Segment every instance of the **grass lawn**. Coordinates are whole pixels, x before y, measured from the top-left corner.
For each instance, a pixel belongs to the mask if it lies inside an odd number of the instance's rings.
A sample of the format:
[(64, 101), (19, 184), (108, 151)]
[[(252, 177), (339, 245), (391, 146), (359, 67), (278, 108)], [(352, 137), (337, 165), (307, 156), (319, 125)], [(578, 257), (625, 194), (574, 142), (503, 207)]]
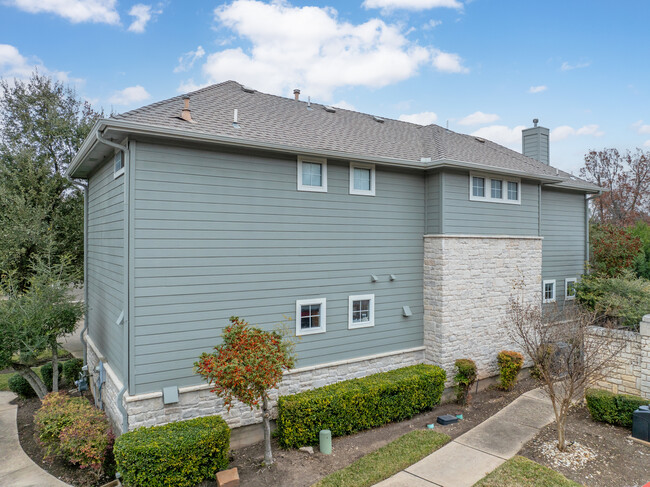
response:
[(347, 467), (329, 475), (313, 486), (316, 487), (365, 487), (370, 486), (391, 476), (423, 458), (444, 445), (450, 441), (450, 437), (444, 434), (428, 430), (417, 430), (406, 434), (381, 448), (361, 458)]
[(518, 487), (522, 486), (537, 487), (580, 487), (580, 484), (574, 482), (568, 479), (561, 474), (528, 459), (520, 456), (516, 456), (503, 464), (474, 485), (474, 487)]

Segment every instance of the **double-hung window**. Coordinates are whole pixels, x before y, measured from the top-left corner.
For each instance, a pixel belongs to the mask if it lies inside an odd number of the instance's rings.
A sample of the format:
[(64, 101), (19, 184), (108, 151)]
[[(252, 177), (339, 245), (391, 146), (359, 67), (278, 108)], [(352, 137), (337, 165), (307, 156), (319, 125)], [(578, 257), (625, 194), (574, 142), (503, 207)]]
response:
[(349, 194), (358, 195), (375, 196), (375, 166), (372, 164), (350, 163), (350, 181)]
[(495, 202), (498, 203), (517, 204), (521, 204), (521, 183), (519, 179), (509, 178), (480, 174), (470, 173), (470, 188), (469, 199), (473, 201)]
[(300, 191), (327, 192), (327, 160), (319, 158), (298, 157), (297, 166), (297, 189)]
[(565, 281), (565, 300), (574, 300), (576, 296), (576, 289), (575, 287), (577, 282), (577, 278), (566, 278)]
[(113, 162), (114, 166), (114, 178), (116, 178), (124, 174), (124, 156), (122, 151), (120, 150), (119, 150), (115, 153)]
[(556, 301), (556, 280), (543, 280), (543, 303), (552, 303)]
[(326, 332), (326, 298), (317, 298), (315, 299), (296, 300), (296, 336), (320, 333)]
[(363, 295), (349, 296), (349, 317), (348, 328), (350, 329), (370, 327), (374, 326), (374, 311), (375, 299), (374, 294), (369, 294), (367, 295)]

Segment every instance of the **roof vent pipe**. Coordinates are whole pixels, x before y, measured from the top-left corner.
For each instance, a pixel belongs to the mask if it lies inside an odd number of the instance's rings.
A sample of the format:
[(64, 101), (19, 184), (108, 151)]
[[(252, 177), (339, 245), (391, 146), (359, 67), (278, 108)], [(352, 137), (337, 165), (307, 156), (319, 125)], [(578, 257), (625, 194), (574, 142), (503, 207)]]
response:
[(307, 107), (310, 108), (311, 108), (311, 101), (310, 96), (308, 96), (308, 100)]
[(295, 100), (295, 101), (299, 101), (300, 91), (300, 89), (294, 89), (293, 92)]
[(189, 106), (190, 102), (190, 98), (189, 95), (184, 95), (183, 98), (184, 106), (181, 112), (181, 119), (191, 122), (192, 121), (191, 112)]

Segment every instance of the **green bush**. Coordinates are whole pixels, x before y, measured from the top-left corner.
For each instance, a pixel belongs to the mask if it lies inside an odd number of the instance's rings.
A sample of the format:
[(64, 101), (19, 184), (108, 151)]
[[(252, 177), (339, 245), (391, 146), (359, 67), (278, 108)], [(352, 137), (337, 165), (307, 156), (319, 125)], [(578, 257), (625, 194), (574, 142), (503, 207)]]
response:
[(422, 411), (430, 409), (439, 404), (444, 387), (446, 376), (445, 371), (436, 366), (420, 364), (362, 378), (350, 380), (288, 396), (281, 396), (278, 401), (277, 435), (281, 446), (285, 448), (297, 447), (318, 442), (319, 430), (329, 429), (334, 437), (346, 435), (392, 422), (407, 419)]
[(631, 233), (640, 239), (642, 243), (642, 247), (641, 251), (634, 261), (635, 271), (638, 277), (642, 277), (646, 279), (650, 279), (650, 226), (649, 224), (640, 220), (635, 226), (630, 229)]
[(75, 381), (79, 379), (79, 376), (82, 370), (83, 364), (83, 360), (81, 359), (73, 358), (63, 363), (63, 375), (64, 379), (69, 386), (73, 386)]
[(15, 374), (10, 377), (8, 383), (9, 389), (17, 395), (22, 398), (28, 398), (35, 397), (36, 393), (32, 387), (26, 379), (19, 374)]
[(597, 311), (604, 320), (611, 320), (622, 326), (636, 329), (645, 314), (650, 314), (650, 280), (635, 277), (630, 271), (614, 278), (600, 277), (595, 275), (583, 276), (582, 280), (576, 286), (576, 298), (589, 309)]
[(456, 374), (454, 377), (457, 401), (461, 404), (468, 404), (470, 399), (470, 390), (472, 386), (476, 381), (477, 377), (477, 368), (475, 362), (470, 359), (460, 359), (455, 361)]
[[(52, 391), (53, 383), (53, 367), (51, 362), (46, 362), (41, 368), (40, 372), (44, 383), (48, 390), (48, 391)], [(62, 381), (62, 374), (63, 366), (61, 362), (58, 362), (59, 380), (60, 385)]]
[(633, 413), (639, 406), (650, 404), (650, 400), (636, 396), (621, 394), (615, 394), (609, 391), (596, 389), (588, 389), (585, 394), (587, 405), (593, 420), (630, 428), (632, 427)]
[(510, 390), (516, 385), (517, 377), (523, 365), (524, 360), (522, 354), (514, 351), (501, 351), (497, 356), (497, 360), (500, 373), (500, 378), (499, 387), (504, 390)]
[(166, 424), (162, 426), (144, 427), (124, 434), (118, 438), (115, 444), (114, 453), (118, 471), (122, 476), (124, 484), (131, 487), (161, 487), (165, 486), (192, 487), (206, 480), (214, 480), (217, 472), (228, 467), (230, 435), (230, 430), (225, 421), (219, 416), (211, 416)]

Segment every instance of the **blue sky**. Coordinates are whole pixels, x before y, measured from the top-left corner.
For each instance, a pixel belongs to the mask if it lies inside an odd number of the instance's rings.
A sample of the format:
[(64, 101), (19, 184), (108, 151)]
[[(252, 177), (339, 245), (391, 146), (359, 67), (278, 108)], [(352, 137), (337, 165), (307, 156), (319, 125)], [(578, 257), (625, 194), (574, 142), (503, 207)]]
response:
[(34, 67), (75, 87), (79, 95), (108, 112), (121, 112), (212, 83), (233, 79), (263, 91), (292, 97), (292, 88), (301, 88), (302, 98), (393, 118), (444, 125), (455, 131), (480, 135), (520, 151), (522, 127), (530, 126), (534, 117), (552, 130), (551, 163), (576, 174), (587, 150), (608, 147), (650, 149), (650, 40), (647, 29), (650, 1), (626, 1), (422, 0), (375, 0), (307, 2), (237, 0), (217, 3), (205, 0), (127, 1), (105, 0), (0, 0), (0, 76), (25, 78)]

